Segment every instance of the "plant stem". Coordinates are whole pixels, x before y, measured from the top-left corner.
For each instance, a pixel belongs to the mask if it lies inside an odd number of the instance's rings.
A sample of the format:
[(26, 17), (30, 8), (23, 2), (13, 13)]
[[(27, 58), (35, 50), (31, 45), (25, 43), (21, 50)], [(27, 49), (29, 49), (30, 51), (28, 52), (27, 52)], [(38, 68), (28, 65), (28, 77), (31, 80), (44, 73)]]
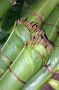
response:
[[(7, 88), (5, 86), (7, 81), (8, 81), (8, 90), (17, 90), (19, 87), (19, 89), (24, 85), (23, 81), (24, 82), (26, 83), (38, 70), (42, 68), (42, 65), (46, 64), (48, 57), (48, 55), (45, 48), (44, 49), (43, 45), (39, 45), (41, 44), (37, 45), (35, 44), (34, 46), (30, 45), (27, 47), (26, 45), (22, 53), (20, 54), (19, 55), (16, 59), (14, 63), (12, 65), (8, 71), (6, 71), (6, 72), (3, 77), (2, 77), (0, 81), (0, 86), (1, 84), (0, 88), (4, 90), (4, 86), (6, 88), (5, 89)], [(16, 73), (16, 75), (22, 80), (18, 80), (18, 82), (16, 82), (16, 81), (13, 77), (14, 74), (11, 74), (10, 69)], [(4, 81), (4, 85), (3, 84), (2, 82)], [(12, 82), (12, 83), (9, 82), (13, 81)], [(17, 79), (15, 76), (14, 77)], [(14, 89), (13, 87), (14, 84)], [(15, 85), (16, 83), (16, 87)]]
[[(21, 51), (23, 49), (24, 45), (30, 38), (30, 33), (27, 27), (21, 24), (19, 24), (16, 26), (15, 27), (8, 39), (2, 49), (1, 48), (0, 60), (1, 64), (0, 62), (0, 69), (3, 69), (4, 72), (8, 67), (9, 65), (10, 67), (10, 65), (15, 59)], [(41, 14), (39, 15), (44, 14), (44, 21), (56, 6), (59, 2), (59, 0), (51, 0), (53, 1), (47, 0), (42, 0), (42, 3), (40, 3), (40, 0), (38, 0), (38, 2), (33, 6), (31, 10), (33, 10), (33, 12), (36, 12)], [(38, 20), (35, 15), (33, 17), (32, 13), (29, 13), (25, 15), (31, 23), (31, 21), (32, 21), (36, 23), (37, 22), (39, 21)], [(39, 20), (40, 23), (42, 21), (40, 20)], [(8, 59), (8, 63), (7, 60), (6, 59)], [(52, 5), (52, 9), (51, 7)], [(45, 13), (44, 11), (45, 9)]]
[[(47, 64), (48, 67), (46, 68), (47, 67), (42, 68), (32, 79), (27, 82), (27, 84), (23, 87), (24, 88), (20, 90), (38, 90), (38, 88), (40, 88), (45, 84), (46, 84), (47, 81), (52, 77), (55, 72), (59, 70), (59, 66), (58, 68), (59, 62), (59, 47), (55, 47), (55, 48)], [(56, 46), (59, 46), (59, 37), (56, 42)], [(50, 70), (48, 69), (47, 69), (49, 66)]]
[[(40, 2), (40, 0), (37, 1), (38, 2), (31, 6), (31, 7), (27, 14), (25, 14), (25, 17), (27, 17), (30, 21), (34, 21), (35, 23), (38, 22), (40, 25), (42, 22), (40, 21), (40, 19), (38, 19), (36, 15), (33, 15), (34, 13), (37, 13), (38, 15), (41, 16), (42, 19), (43, 19), (44, 22), (46, 18), (49, 16), (50, 13), (52, 12), (56, 5), (57, 4), (59, 3), (59, 0), (56, 0), (56, 1), (54, 0), (51, 1), (51, 0), (42, 0), (43, 3)], [(39, 6), (39, 3), (40, 3), (40, 6)], [(43, 4), (44, 3), (44, 4)], [(52, 4), (53, 3), (53, 4)]]
[(55, 10), (51, 13), (45, 22), (45, 23), (42, 24), (42, 27), (45, 32), (46, 35), (50, 41), (54, 43), (57, 37), (57, 32), (59, 31), (58, 27), (59, 29), (59, 6), (56, 6)]
[(49, 83), (55, 90), (59, 90), (59, 81), (57, 80), (51, 79), (50, 78)]
[[(49, 84), (56, 90), (58, 90), (59, 88), (59, 81), (57, 76), (56, 75), (57, 79), (53, 78), (52, 78), (48, 81), (48, 85)], [(58, 65), (58, 67), (59, 67), (59, 66)], [(58, 72), (57, 73), (58, 75)]]

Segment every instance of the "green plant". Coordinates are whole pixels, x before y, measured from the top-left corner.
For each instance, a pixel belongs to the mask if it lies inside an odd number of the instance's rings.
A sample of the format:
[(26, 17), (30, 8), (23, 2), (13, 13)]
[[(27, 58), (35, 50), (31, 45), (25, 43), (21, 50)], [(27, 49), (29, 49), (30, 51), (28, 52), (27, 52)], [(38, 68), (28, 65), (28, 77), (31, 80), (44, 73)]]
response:
[[(34, 12), (34, 13), (37, 12), (39, 12), (37, 13), (41, 15), (44, 14), (43, 21), (44, 21), (53, 10), (59, 2), (59, 0), (54, 1), (56, 0), (52, 0), (50, 3), (50, 0), (46, 0), (44, 1), (42, 0), (41, 4), (40, 1), (41, 0), (38, 0), (36, 4), (35, 2), (35, 5), (32, 7), (31, 7), (29, 11), (26, 15), (23, 16), (28, 18), (22, 19), (18, 22), (20, 23), (16, 23), (18, 24), (14, 25), (14, 28), (11, 34), (3, 47), (2, 46), (0, 57), (0, 63), (1, 61), (0, 66), (0, 70), (5, 71), (15, 59), (23, 48), (25, 43), (30, 39), (30, 34), (33, 30), (32, 29), (34, 29), (35, 30), (34, 26), (33, 28), (32, 28), (31, 24), (32, 25), (38, 22), (39, 23), (40, 21), (40, 25), (42, 23), (40, 18), (40, 20), (37, 20), (39, 19), (35, 16), (37, 15), (31, 15), (33, 14), (29, 12)], [(30, 28), (28, 25), (29, 22), (30, 26)], [(53, 6), (51, 5), (53, 4)], [(49, 11), (49, 13), (47, 12)], [(51, 7), (52, 6), (52, 9)], [(47, 10), (48, 8), (48, 11)]]

